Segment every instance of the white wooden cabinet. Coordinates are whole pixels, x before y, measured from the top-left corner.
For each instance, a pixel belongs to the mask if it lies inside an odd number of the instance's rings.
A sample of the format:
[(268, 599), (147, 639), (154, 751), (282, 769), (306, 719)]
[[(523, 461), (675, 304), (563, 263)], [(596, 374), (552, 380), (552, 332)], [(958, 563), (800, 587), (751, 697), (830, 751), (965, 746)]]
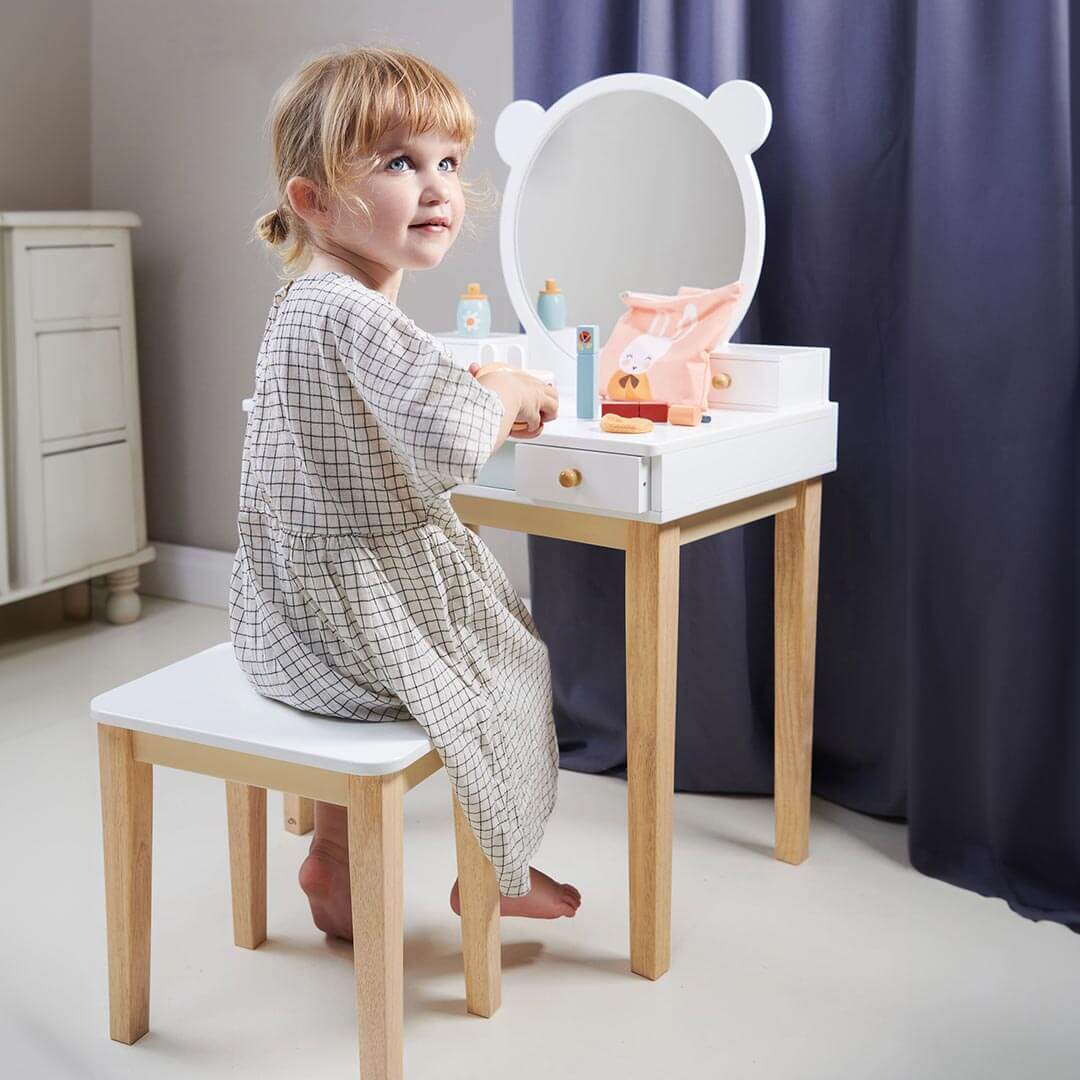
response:
[(108, 593), (105, 612), (112, 622), (131, 622), (139, 616), (138, 566), (154, 558), (146, 532), (129, 229), (140, 225), (135, 214), (106, 212), (0, 212), (0, 516), (0, 604), (103, 576)]

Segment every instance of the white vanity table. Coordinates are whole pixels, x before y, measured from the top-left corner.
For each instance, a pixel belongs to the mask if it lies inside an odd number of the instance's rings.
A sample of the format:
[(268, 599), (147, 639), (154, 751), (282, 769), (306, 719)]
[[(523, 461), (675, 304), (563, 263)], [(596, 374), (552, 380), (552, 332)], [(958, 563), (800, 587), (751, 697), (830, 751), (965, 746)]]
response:
[(454, 489), (451, 502), (464, 522), (622, 549), (626, 552), (626, 647), (631, 966), (636, 973), (655, 980), (670, 966), (671, 849), (680, 546), (770, 515), (776, 518), (775, 567), (776, 685), (775, 742), (776, 857), (799, 864), (808, 853), (812, 716), (821, 476), (836, 468), (837, 406), (828, 400), (828, 349), (716, 343), (708, 424), (690, 428), (659, 424), (647, 435), (605, 434), (596, 420), (575, 419), (575, 359), (561, 336), (548, 334), (533, 309), (534, 293), (545, 278), (557, 278), (568, 299), (570, 323), (598, 323), (603, 342), (621, 311), (618, 295), (625, 288), (672, 294), (682, 285), (714, 287), (739, 279), (745, 287), (729, 336), (743, 318), (758, 283), (764, 247), (764, 206), (751, 155), (764, 140), (771, 124), (771, 108), (761, 88), (741, 80), (722, 85), (707, 99), (684, 85), (655, 76), (628, 73), (595, 80), (572, 91), (546, 111), (534, 102), (516, 101), (503, 111), (495, 131), (498, 150), (511, 169), (502, 209), (500, 241), (505, 282), (527, 338), (525, 367), (554, 371), (563, 413), (532, 440), (507, 440), (473, 484)]

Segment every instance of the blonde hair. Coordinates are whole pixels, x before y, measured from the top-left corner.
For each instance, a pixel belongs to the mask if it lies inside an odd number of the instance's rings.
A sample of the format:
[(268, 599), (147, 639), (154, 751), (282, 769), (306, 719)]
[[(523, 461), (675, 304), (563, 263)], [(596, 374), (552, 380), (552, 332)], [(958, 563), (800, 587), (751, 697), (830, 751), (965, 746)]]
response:
[[(255, 234), (280, 254), (284, 277), (308, 262), (313, 238), (307, 223), (291, 209), (284, 189), (294, 175), (311, 180), (322, 193), (352, 202), (370, 219), (371, 211), (361, 198), (344, 192), (342, 180), (359, 168), (364, 176), (381, 164), (374, 148), (385, 134), (400, 124), (410, 136), (436, 130), (461, 144), (463, 158), (474, 142), (476, 123), (473, 110), (456, 84), (430, 63), (404, 50), (368, 46), (336, 49), (310, 60), (276, 92), (271, 111), (270, 131), (278, 207), (256, 220)], [(479, 191), (465, 180), (461, 181), (469, 211), (484, 210), (492, 200), (490, 190)]]

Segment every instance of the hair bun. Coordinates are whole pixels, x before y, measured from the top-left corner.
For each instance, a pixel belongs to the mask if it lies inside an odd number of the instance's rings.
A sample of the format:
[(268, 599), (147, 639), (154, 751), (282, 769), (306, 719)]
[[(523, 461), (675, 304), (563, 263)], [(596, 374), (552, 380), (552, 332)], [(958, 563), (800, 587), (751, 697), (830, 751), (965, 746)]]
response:
[(279, 208), (261, 217), (256, 224), (256, 230), (259, 236), (267, 243), (275, 246), (281, 243), (287, 238), (289, 231), (288, 224)]

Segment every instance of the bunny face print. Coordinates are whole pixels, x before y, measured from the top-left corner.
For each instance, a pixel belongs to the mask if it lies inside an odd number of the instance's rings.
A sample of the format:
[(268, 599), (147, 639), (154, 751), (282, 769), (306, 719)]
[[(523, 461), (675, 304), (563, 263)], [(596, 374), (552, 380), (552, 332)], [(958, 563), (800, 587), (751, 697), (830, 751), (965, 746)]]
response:
[(606, 392), (608, 397), (626, 400), (652, 400), (648, 371), (652, 364), (669, 350), (673, 341), (650, 332), (634, 336), (618, 356), (618, 370), (611, 375)]
[(707, 407), (708, 352), (723, 339), (741, 290), (738, 282), (717, 289), (707, 290), (684, 287), (673, 297), (644, 293), (625, 292), (620, 296), (628, 309), (620, 319), (600, 354), (599, 380), (605, 399), (619, 401), (665, 401), (671, 404), (694, 404)]

